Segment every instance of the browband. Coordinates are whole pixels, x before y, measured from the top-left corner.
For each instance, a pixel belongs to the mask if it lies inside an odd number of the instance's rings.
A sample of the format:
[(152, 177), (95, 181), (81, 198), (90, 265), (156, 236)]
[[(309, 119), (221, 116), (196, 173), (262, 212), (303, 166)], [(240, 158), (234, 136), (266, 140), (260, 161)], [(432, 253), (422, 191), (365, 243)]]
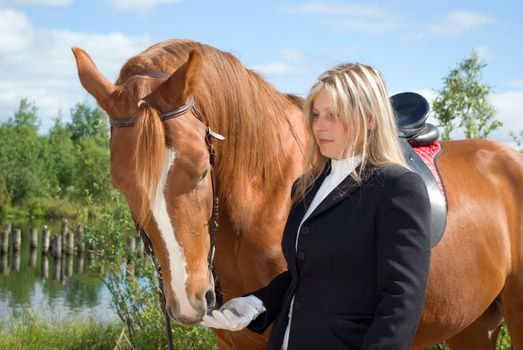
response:
[[(162, 122), (179, 116), (184, 114), (193, 107), (195, 106), (195, 102), (193, 97), (187, 102), (187, 103), (176, 109), (172, 111), (164, 113), (160, 115), (160, 119)], [(136, 117), (128, 117), (130, 118), (119, 119), (115, 119), (109, 118), (111, 126), (116, 127), (129, 127), (135, 125), (136, 121)]]

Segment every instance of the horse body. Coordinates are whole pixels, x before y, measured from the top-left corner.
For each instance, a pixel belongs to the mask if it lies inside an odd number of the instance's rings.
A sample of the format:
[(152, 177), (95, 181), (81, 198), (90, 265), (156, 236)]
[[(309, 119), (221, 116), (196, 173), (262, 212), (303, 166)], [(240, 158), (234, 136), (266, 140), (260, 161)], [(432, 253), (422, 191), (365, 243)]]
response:
[[(514, 247), (510, 238), (512, 234), (520, 234), (521, 209), (520, 202), (523, 195), (520, 184), (523, 179), (523, 166), (521, 156), (508, 147), (487, 140), (468, 140), (441, 142), (444, 150), (438, 160), (438, 165), (446, 190), (448, 202), (448, 219), (443, 238), (432, 251), (431, 264), (425, 308), (413, 348), (419, 348), (452, 338), (482, 317), (490, 317), (493, 312), (498, 315), (460, 342), (469, 345), (481, 335), (477, 333), (493, 332), (502, 321), (499, 310), (500, 302), (510, 303), (501, 294), (508, 278), (512, 274), (522, 274), (521, 266), (511, 266), (514, 261), (512, 257), (521, 256), (522, 252), (511, 251)], [(520, 217), (510, 218), (507, 214), (512, 211), (520, 213)]]
[[(232, 56), (205, 45), (183, 40), (157, 44), (126, 62), (115, 87), (103, 78), (85, 52), (74, 49), (81, 82), (113, 119), (138, 114), (137, 128), (113, 129), (111, 141), (111, 162), (113, 182), (124, 194), (135, 217), (145, 209), (151, 219), (142, 221), (165, 273), (168, 311), (179, 323), (196, 323), (213, 304), (211, 293), (214, 286), (206, 268), (209, 239), (206, 232), (213, 189), (207, 175), (209, 161), (204, 140), (205, 126), (190, 113), (164, 123), (163, 127), (148, 129), (148, 123), (159, 123), (153, 110), (165, 112), (194, 97), (210, 127), (225, 135), (227, 142), (217, 145), (216, 190), (220, 198), (220, 210), (215, 269), (223, 289), (224, 301), (261, 287), (286, 268), (280, 246), (281, 236), (290, 207), (290, 188), (295, 179), (304, 172), (303, 148), (309, 142), (302, 112), (293, 99), (279, 93), (254, 73), (247, 70)], [(523, 185), (523, 157), (508, 147), (484, 140), (442, 142), (444, 150), (437, 162), (447, 193), (449, 211), (445, 235), (433, 250), (425, 308), (412, 349), (428, 346), (447, 340), (457, 349), (469, 349), (472, 343), (475, 349), (491, 349), (493, 337), (503, 319), (507, 321), (515, 349), (523, 349)], [(239, 349), (263, 349), (269, 332), (261, 336), (246, 330), (231, 334)], [(164, 141), (166, 148), (137, 147), (141, 138)], [(231, 348), (230, 334), (218, 330), (219, 348)], [(158, 176), (149, 187), (141, 185), (147, 174), (156, 172)], [(150, 71), (161, 71), (171, 76), (167, 80), (148, 76)], [(135, 103), (142, 98), (152, 109), (140, 110)], [(172, 266), (183, 266), (182, 272)]]

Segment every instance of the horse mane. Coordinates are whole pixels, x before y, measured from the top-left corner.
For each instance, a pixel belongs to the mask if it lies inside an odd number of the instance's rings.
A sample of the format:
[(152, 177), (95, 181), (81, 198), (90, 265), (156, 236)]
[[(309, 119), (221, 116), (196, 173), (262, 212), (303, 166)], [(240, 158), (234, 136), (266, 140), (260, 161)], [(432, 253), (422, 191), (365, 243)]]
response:
[[(283, 175), (282, 166), (284, 150), (282, 144), (283, 131), (289, 128), (295, 138), (291, 123), (286, 114), (286, 109), (291, 105), (301, 106), (301, 100), (294, 96), (282, 94), (257, 74), (247, 69), (232, 55), (207, 45), (188, 40), (171, 40), (156, 44), (128, 61), (122, 68), (116, 85), (121, 85), (122, 93), (127, 81), (131, 81), (134, 76), (143, 75), (145, 71), (158, 71), (171, 74), (186, 61), (191, 50), (199, 49), (203, 56), (201, 81), (194, 97), (198, 105), (211, 128), (226, 137), (226, 141), (222, 143), (215, 143), (217, 155), (217, 163), (216, 172), (219, 196), (223, 198), (232, 193), (243, 193), (253, 186), (261, 191), (269, 183), (282, 179)], [(159, 164), (163, 158), (163, 154), (147, 154), (153, 164)], [(148, 79), (134, 79), (133, 90), (138, 91), (145, 90), (135, 87), (140, 82), (146, 84)], [(219, 186), (223, 179), (234, 179), (227, 188)], [(133, 102), (144, 96), (133, 96)]]

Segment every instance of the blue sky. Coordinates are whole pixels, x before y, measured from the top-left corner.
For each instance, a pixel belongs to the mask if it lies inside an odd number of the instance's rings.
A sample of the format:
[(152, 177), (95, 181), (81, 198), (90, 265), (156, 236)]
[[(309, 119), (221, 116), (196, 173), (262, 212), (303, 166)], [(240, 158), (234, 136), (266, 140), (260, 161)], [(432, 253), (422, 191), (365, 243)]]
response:
[(491, 137), (510, 144), (509, 130), (517, 132), (523, 129), (523, 5), (523, 1), (472, 1), (420, 0), (378, 1), (300, 1), (294, 0), (232, 1), (176, 0), (0, 0), (0, 122), (12, 116), (21, 98), (27, 97), (38, 105), (44, 133), (60, 113), (66, 120), (75, 102), (94, 101), (82, 88), (78, 80), (70, 47), (78, 46), (87, 50), (101, 70), (110, 80), (114, 80), (125, 60), (156, 42), (172, 38), (190, 38), (232, 53), (248, 67), (257, 71), (280, 90), (304, 96), (314, 79), (324, 70), (338, 63), (355, 61), (375, 65), (384, 75), (390, 92), (417, 91), (430, 99), (434, 97), (434, 90), (442, 89), (442, 78), (461, 60), (476, 50), (487, 65), (483, 80), (495, 88), (490, 99), (498, 112), (497, 117), (506, 124)]

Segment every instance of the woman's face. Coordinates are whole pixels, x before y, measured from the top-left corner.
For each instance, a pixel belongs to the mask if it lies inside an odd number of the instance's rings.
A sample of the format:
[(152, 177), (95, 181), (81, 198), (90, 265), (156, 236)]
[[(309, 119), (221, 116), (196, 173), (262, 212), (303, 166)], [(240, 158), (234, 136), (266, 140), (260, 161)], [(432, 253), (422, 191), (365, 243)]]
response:
[(331, 98), (325, 90), (321, 90), (315, 98), (313, 102), (312, 111), (312, 129), (315, 140), (319, 147), (320, 153), (324, 156), (331, 159), (340, 159), (347, 157), (347, 146), (349, 142), (349, 133), (346, 129), (341, 119), (336, 116), (332, 105)]

